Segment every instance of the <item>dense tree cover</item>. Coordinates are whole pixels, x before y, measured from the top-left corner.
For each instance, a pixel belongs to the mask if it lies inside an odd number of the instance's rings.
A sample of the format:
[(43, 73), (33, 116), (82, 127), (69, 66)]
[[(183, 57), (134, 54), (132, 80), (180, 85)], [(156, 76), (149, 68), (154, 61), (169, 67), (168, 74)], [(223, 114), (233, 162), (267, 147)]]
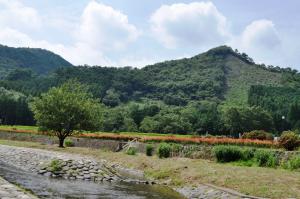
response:
[(59, 87), (50, 89), (47, 93), (42, 94), (41, 98), (35, 98), (31, 103), (31, 108), (34, 114), (34, 118), (37, 120), (37, 125), (46, 130), (49, 130), (55, 135), (59, 138), (59, 147), (63, 147), (65, 138), (70, 135), (76, 130), (92, 130), (97, 129), (99, 125), (101, 109), (101, 105), (97, 101), (93, 99), (91, 94), (88, 91), (86, 87), (74, 81), (68, 81)]
[(239, 133), (248, 132), (254, 130), (264, 130), (268, 132), (274, 132), (274, 126), (273, 119), (270, 114), (266, 111), (259, 107), (250, 107), (240, 108), (232, 107), (225, 111), (224, 118), (225, 125), (230, 131), (231, 135), (235, 136)]
[(5, 71), (18, 68), (28, 68), (35, 72), (40, 74), (42, 73), (44, 74), (54, 70), (60, 67), (69, 67), (73, 65), (71, 64), (58, 55), (46, 50), (41, 49), (29, 48), (16, 48), (0, 45), (0, 68), (4, 71), (0, 75), (0, 80)]
[(299, 128), (300, 121), (300, 115), (297, 114), (300, 113), (298, 103), (297, 103), (300, 99), (300, 90), (296, 87), (279, 87), (257, 86), (252, 86), (249, 91), (249, 96), (248, 101), (250, 106), (259, 106), (271, 113), (273, 118), (276, 130), (279, 131), (287, 130), (291, 128), (296, 129), (294, 128)]
[(17, 124), (24, 125), (33, 125), (34, 123), (32, 114), (28, 107), (28, 102), (27, 97), (20, 93), (14, 91), (10, 91), (0, 87), (0, 124), (4, 124), (13, 125)]
[[(240, 133), (255, 130), (264, 130), (272, 132), (279, 132), (297, 126), (298, 120), (295, 113), (298, 106), (292, 106), (293, 102), (299, 99), (300, 93), (297, 89), (300, 85), (300, 76), (297, 71), (262, 65), (256, 65), (252, 59), (244, 53), (240, 53), (226, 46), (222, 46), (191, 58), (162, 62), (139, 69), (128, 67), (123, 68), (105, 67), (94, 67), (84, 66), (60, 68), (49, 74), (45, 75), (38, 74), (39, 71), (31, 67), (13, 68), (5, 73), (0, 81), (0, 87), (22, 93), (25, 102), (33, 96), (39, 96), (53, 87), (58, 87), (67, 81), (75, 79), (88, 87), (89, 92), (103, 104), (103, 110), (98, 130), (118, 132), (126, 131), (193, 134), (226, 134), (236, 136)], [(34, 123), (32, 117), (30, 122)]]

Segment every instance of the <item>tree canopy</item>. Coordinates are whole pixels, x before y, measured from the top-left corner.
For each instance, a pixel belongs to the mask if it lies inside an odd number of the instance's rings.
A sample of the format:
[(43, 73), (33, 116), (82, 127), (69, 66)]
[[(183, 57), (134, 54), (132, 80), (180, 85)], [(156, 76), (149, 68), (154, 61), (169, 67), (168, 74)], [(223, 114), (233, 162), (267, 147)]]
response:
[(31, 108), (33, 112), (38, 125), (44, 129), (49, 130), (55, 134), (59, 139), (59, 146), (63, 148), (64, 140), (66, 137), (71, 135), (75, 130), (90, 130), (97, 129), (99, 126), (101, 109), (101, 105), (96, 101), (88, 91), (87, 87), (75, 81), (69, 81), (58, 87), (52, 88), (46, 93), (42, 94), (40, 98), (35, 98), (31, 104)]

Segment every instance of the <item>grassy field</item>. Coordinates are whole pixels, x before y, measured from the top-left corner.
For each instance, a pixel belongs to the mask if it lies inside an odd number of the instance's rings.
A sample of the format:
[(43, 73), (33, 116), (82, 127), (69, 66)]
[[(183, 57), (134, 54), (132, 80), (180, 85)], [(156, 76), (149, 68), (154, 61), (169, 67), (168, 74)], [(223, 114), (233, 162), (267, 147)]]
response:
[(38, 127), (34, 126), (29, 126), (13, 125), (0, 125), (0, 130), (26, 130), (36, 132), (38, 131)]
[[(194, 137), (191, 135), (187, 135), (171, 134), (167, 134), (151, 133), (133, 132), (123, 132), (119, 133), (101, 132), (92, 132), (95, 133), (111, 135), (120, 134), (124, 135), (141, 137), (144, 136), (167, 136), (172, 136), (180, 138), (187, 138)], [(30, 126), (12, 125), (0, 125), (0, 130), (23, 130), (27, 131), (38, 132), (38, 127), (34, 126)], [(87, 131), (86, 133), (88, 133)]]
[(6, 145), (28, 147), (79, 154), (92, 156), (97, 159), (105, 159), (112, 162), (116, 162), (127, 167), (143, 170), (148, 177), (164, 181), (170, 181), (170, 185), (174, 186), (189, 185), (195, 185), (202, 183), (208, 183), (223, 187), (230, 188), (245, 194), (271, 198), (300, 198), (300, 172), (294, 172), (281, 169), (237, 166), (230, 164), (219, 164), (211, 161), (195, 159), (179, 158), (160, 159), (156, 156), (148, 157), (143, 154), (139, 154), (134, 156), (130, 156), (123, 153), (116, 153), (97, 149), (81, 148), (66, 148), (62, 149), (52, 145), (43, 145), (39, 143), (0, 140), (0, 144)]

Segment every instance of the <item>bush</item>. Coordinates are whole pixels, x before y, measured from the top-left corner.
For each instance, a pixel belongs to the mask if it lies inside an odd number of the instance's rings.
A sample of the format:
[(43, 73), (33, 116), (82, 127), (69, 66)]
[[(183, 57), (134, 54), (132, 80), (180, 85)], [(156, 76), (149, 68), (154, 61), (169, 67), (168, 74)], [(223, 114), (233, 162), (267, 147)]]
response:
[(263, 130), (252, 130), (254, 131), (244, 133), (242, 136), (243, 139), (250, 139), (265, 140), (272, 140), (274, 139), (272, 134), (267, 132)]
[(153, 155), (153, 151), (154, 149), (153, 145), (149, 144), (147, 144), (146, 147), (146, 155), (148, 156), (152, 156)]
[(213, 151), (218, 162), (230, 162), (235, 161), (242, 160), (244, 156), (243, 153), (243, 149), (242, 151), (241, 147), (235, 146), (225, 146), (219, 145), (221, 146), (215, 146), (213, 149)]
[(276, 167), (277, 163), (278, 162), (274, 152), (266, 150), (257, 150), (254, 155), (254, 158), (258, 165), (258, 166), (263, 167)]
[(49, 166), (51, 171), (54, 172), (61, 171), (63, 166), (62, 167), (62, 162), (60, 160), (56, 159), (55, 159), (51, 161)]
[(300, 158), (299, 154), (297, 157), (296, 155), (293, 157), (289, 160), (288, 160), (284, 166), (284, 168), (291, 170), (295, 170), (300, 169)]
[(137, 151), (138, 150), (134, 147), (129, 147), (126, 152), (127, 155), (136, 155)]
[(256, 149), (254, 148), (247, 148), (243, 150), (243, 158), (242, 156), (243, 160), (247, 161), (253, 159), (255, 154)]
[(66, 147), (74, 147), (75, 145), (73, 141), (71, 140), (65, 140), (64, 144), (65, 144)]
[(284, 131), (280, 137), (279, 141), (279, 145), (289, 151), (293, 151), (294, 150), (298, 147), (300, 146), (300, 141), (299, 137), (295, 132), (289, 131), (285, 131), (285, 133)]
[(166, 158), (170, 157), (171, 149), (172, 151), (172, 146), (169, 144), (165, 143), (161, 143), (158, 148), (158, 154), (159, 158)]

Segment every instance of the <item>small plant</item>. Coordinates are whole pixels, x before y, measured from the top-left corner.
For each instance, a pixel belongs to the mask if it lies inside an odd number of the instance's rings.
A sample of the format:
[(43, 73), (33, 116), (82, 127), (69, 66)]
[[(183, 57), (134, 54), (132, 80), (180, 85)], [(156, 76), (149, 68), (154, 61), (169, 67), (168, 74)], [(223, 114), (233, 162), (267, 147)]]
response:
[(283, 166), (283, 168), (291, 170), (296, 170), (300, 169), (300, 156), (294, 155), (296, 156), (294, 156), (286, 162)]
[(230, 162), (235, 161), (242, 160), (244, 156), (243, 154), (243, 150), (239, 147), (235, 146), (225, 146), (221, 145), (219, 146), (215, 146), (213, 149), (213, 151), (218, 162)]
[(265, 150), (257, 150), (254, 155), (254, 158), (259, 167), (276, 167), (278, 161), (276, 157), (274, 152)]
[(255, 154), (256, 149), (254, 148), (247, 148), (243, 150), (243, 158), (241, 158), (245, 161), (247, 161), (253, 159)]
[(272, 134), (262, 130), (252, 130), (254, 131), (244, 133), (242, 136), (243, 139), (249, 139), (264, 140), (272, 140), (274, 139)]
[(170, 144), (166, 143), (161, 143), (158, 148), (158, 154), (159, 158), (166, 158), (170, 157), (171, 152), (172, 148), (172, 146)]
[(65, 143), (64, 143), (66, 147), (74, 147), (75, 145), (73, 141), (71, 140), (65, 140)]
[(279, 145), (289, 151), (293, 151), (294, 150), (300, 146), (300, 139), (298, 135), (294, 132), (290, 131), (285, 131), (285, 133), (284, 131), (280, 137), (279, 141)]
[(137, 151), (138, 150), (134, 147), (129, 147), (126, 152), (127, 155), (136, 155)]
[(148, 156), (152, 156), (153, 154), (154, 149), (153, 145), (149, 144), (147, 144), (146, 147), (146, 155)]
[(55, 159), (51, 161), (49, 166), (51, 171), (54, 172), (61, 171), (62, 169), (62, 162), (59, 160)]

